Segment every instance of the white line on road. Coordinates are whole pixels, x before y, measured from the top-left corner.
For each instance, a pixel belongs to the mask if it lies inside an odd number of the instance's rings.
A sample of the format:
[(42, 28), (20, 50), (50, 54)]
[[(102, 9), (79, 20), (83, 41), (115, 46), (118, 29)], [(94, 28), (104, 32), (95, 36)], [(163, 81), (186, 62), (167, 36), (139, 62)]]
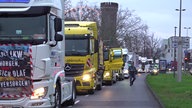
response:
[[(74, 104), (75, 105), (76, 104), (80, 102), (80, 100), (76, 100)], [(67, 108), (69, 108), (73, 106), (74, 105), (69, 105), (71, 106), (67, 106)]]
[(90, 95), (85, 95), (85, 97), (88, 97)]
[(76, 100), (74, 104), (76, 104), (80, 102), (80, 100)]

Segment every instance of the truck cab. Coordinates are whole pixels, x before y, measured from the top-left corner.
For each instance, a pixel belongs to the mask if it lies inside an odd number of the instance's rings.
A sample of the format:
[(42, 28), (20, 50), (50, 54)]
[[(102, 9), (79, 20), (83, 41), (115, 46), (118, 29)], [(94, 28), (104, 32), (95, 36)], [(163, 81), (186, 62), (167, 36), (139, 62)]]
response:
[(122, 70), (124, 65), (123, 59), (123, 55), (122, 48), (110, 48), (110, 67), (111, 71), (116, 73), (116, 76), (118, 80), (124, 80), (124, 74)]
[(66, 45), (66, 49), (65, 54), (66, 56), (65, 60), (66, 64), (65, 67), (66, 75), (72, 77), (74, 77), (76, 81), (76, 89), (78, 93), (85, 92), (89, 93), (90, 94), (94, 94), (95, 90), (101, 90), (102, 88), (102, 74), (104, 69), (103, 62), (103, 53), (101, 52), (103, 47), (101, 43), (102, 42), (98, 37), (98, 33), (97, 26), (96, 22), (86, 21), (66, 21), (65, 24)]
[(111, 60), (110, 62), (111, 58), (110, 53), (111, 50), (108, 50), (111, 48), (105, 47), (104, 50), (104, 63), (105, 69), (103, 75), (103, 84), (106, 84), (113, 85), (114, 82), (115, 84), (117, 80), (116, 73), (115, 72), (111, 70), (110, 66)]
[(63, 58), (65, 58), (64, 51), (65, 53), (65, 40), (63, 31), (64, 25), (63, 1), (61, 0), (6, 0), (1, 0), (0, 3), (0, 108), (24, 108), (28, 107), (33, 108), (49, 108), (56, 107), (61, 108), (61, 104), (65, 102), (72, 104), (74, 104), (76, 96), (75, 91), (75, 81), (73, 78), (65, 77), (64, 67), (65, 63), (64, 64)]

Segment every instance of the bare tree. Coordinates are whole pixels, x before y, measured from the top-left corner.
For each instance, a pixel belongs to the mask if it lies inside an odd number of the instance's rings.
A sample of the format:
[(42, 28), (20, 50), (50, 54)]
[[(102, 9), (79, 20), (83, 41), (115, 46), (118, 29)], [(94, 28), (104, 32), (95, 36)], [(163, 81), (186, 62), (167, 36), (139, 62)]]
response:
[(160, 55), (159, 51), (160, 47), (160, 39), (154, 36), (156, 35), (152, 34), (151, 35), (150, 37), (149, 35), (150, 41), (150, 45), (149, 43), (150, 47), (150, 52), (151, 58), (155, 59), (159, 57)]
[(71, 4), (71, 0), (64, 0), (64, 11), (71, 9), (72, 5)]
[(141, 18), (135, 15), (134, 12), (135, 11), (130, 11), (129, 9), (125, 9), (125, 10), (120, 9), (118, 12), (117, 21), (117, 38), (118, 38), (121, 45), (122, 46), (127, 47), (129, 50), (134, 52), (142, 56), (149, 57), (147, 58), (152, 58), (157, 57), (157, 53), (160, 46), (160, 39), (155, 37), (155, 35), (154, 34), (150, 35), (149, 36), (148, 27), (146, 24), (143, 24)]
[[(143, 37), (146, 37), (148, 28), (148, 26), (144, 24), (142, 24), (142, 20), (137, 16), (132, 13), (135, 11), (130, 11), (129, 9), (125, 9), (125, 10), (120, 9), (118, 12), (117, 25), (117, 35), (119, 39), (121, 44), (125, 44), (121, 46), (128, 47), (129, 50), (137, 53), (141, 53), (144, 44), (142, 44), (143, 42), (142, 36)], [(145, 39), (147, 38), (143, 38)]]
[(99, 23), (100, 21), (99, 22), (100, 18), (100, 10), (97, 6), (91, 7), (88, 6), (84, 1), (80, 1), (77, 6), (69, 9), (65, 10), (66, 19), (72, 19), (78, 21), (95, 21)]

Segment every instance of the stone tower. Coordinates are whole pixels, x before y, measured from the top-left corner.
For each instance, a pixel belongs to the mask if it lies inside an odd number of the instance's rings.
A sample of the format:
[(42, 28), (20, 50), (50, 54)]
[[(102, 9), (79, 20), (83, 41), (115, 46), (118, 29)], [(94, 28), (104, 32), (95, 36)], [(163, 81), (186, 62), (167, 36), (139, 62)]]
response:
[(116, 36), (116, 23), (117, 15), (118, 7), (118, 3), (110, 2), (102, 2), (100, 6), (101, 10), (101, 31), (100, 31), (102, 39), (104, 40), (104, 43), (106, 46), (115, 47), (117, 46), (117, 42), (115, 38)]

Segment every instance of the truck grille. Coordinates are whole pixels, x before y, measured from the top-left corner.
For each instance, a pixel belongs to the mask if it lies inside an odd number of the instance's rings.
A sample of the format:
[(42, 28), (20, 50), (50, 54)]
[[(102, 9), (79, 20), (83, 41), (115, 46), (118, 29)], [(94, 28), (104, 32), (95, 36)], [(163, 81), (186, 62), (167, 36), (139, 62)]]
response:
[(82, 82), (82, 85), (81, 82), (78, 80), (76, 80), (76, 86), (90, 86), (90, 82)]
[(65, 68), (64, 68), (66, 76), (73, 77), (77, 76), (81, 76), (83, 72), (84, 68), (84, 64), (65, 64)]

